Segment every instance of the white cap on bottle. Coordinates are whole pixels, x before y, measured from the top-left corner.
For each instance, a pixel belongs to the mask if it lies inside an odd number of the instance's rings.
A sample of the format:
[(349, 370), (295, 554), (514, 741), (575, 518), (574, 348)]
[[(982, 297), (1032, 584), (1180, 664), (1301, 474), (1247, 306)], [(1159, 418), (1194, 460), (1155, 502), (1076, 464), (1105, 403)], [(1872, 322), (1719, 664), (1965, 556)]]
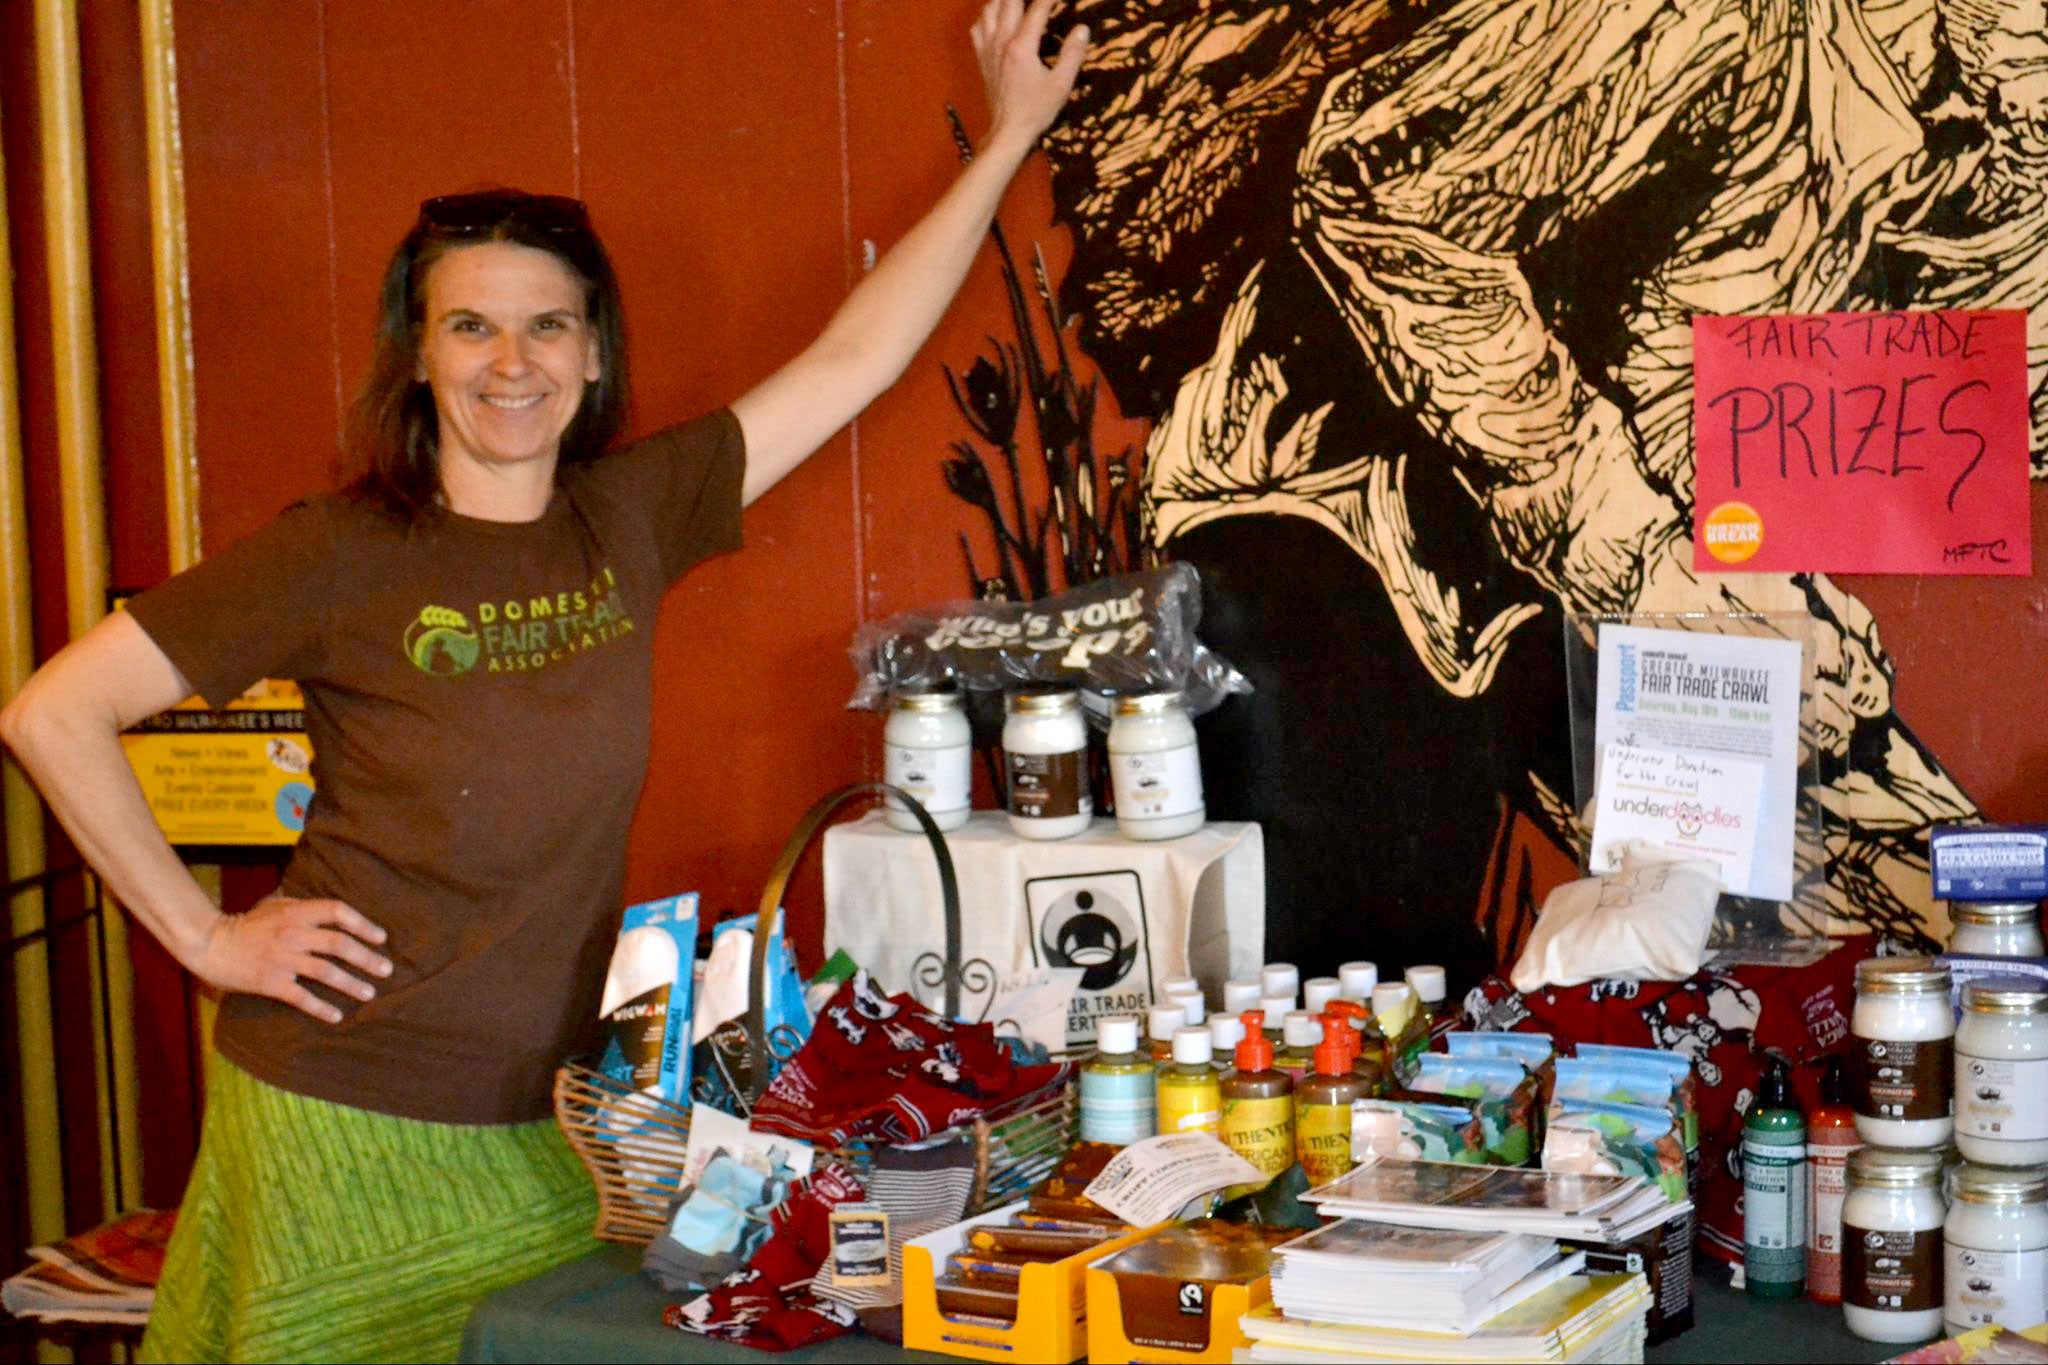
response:
[(1138, 1041), (1138, 1020), (1131, 1016), (1106, 1016), (1098, 1019), (1096, 1029), (1096, 1044), (1098, 1053), (1122, 1055), (1136, 1052)]
[(1317, 1016), (1305, 1010), (1292, 1010), (1283, 1017), (1283, 1043), (1290, 1048), (1306, 1048), (1315, 1046), (1323, 1037), (1321, 1023)]
[(1168, 997), (1192, 992), (1199, 993), (1199, 984), (1194, 977), (1184, 975), (1162, 978), (1157, 989), (1159, 995)]
[(1285, 1015), (1296, 1008), (1296, 998), (1291, 994), (1262, 996), (1258, 1007), (1263, 1010), (1267, 1028), (1273, 1029), (1279, 1028)]
[(1147, 1037), (1154, 1041), (1170, 1041), (1176, 1030), (1187, 1024), (1185, 1008), (1177, 1002), (1166, 1001), (1150, 1006), (1147, 1017)]
[(1379, 979), (1377, 966), (1374, 962), (1358, 961), (1342, 964), (1339, 969), (1339, 978), (1343, 998), (1361, 1003), (1368, 1002)]
[(1382, 1029), (1390, 1034), (1398, 1032), (1408, 1021), (1414, 1006), (1414, 991), (1404, 982), (1385, 982), (1375, 986), (1372, 993), (1372, 1013), (1381, 1020)]
[(1206, 1005), (1203, 997), (1198, 992), (1191, 994), (1175, 994), (1169, 998), (1184, 1009), (1186, 1023), (1191, 1026), (1199, 1026), (1205, 1023), (1207, 1015)]
[(1262, 967), (1260, 977), (1263, 995), (1268, 997), (1280, 995), (1293, 995), (1298, 992), (1300, 984), (1299, 972), (1295, 965), (1287, 963), (1269, 963)]
[(1319, 977), (1310, 979), (1303, 983), (1302, 992), (1304, 1007), (1312, 1014), (1319, 1014), (1330, 1001), (1342, 996), (1340, 980), (1334, 977)]
[(1406, 969), (1405, 978), (1420, 1000), (1433, 1006), (1445, 999), (1447, 987), (1445, 969), (1438, 965), (1417, 965)]
[(1211, 1036), (1214, 1055), (1231, 1055), (1238, 1043), (1244, 1041), (1245, 1027), (1240, 1015), (1219, 1013), (1209, 1017), (1207, 1023)]
[(1259, 1007), (1264, 993), (1258, 981), (1227, 981), (1223, 988), (1223, 1011), (1234, 1014)]
[(1188, 1026), (1177, 1029), (1173, 1035), (1172, 1061), (1181, 1064), (1209, 1064), (1213, 1056), (1212, 1038), (1209, 1030), (1205, 1027)]

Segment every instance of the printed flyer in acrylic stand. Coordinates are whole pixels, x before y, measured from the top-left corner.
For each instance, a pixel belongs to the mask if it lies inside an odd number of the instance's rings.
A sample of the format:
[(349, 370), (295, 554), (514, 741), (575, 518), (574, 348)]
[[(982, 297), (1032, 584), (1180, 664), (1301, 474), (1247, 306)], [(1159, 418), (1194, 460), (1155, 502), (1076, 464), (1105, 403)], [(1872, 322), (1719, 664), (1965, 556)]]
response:
[[(1604, 757), (1613, 745), (1695, 757), (1690, 774), (1696, 779), (1703, 767), (1730, 774), (1713, 792), (1739, 803), (1736, 764), (1762, 765), (1762, 791), (1755, 807), (1754, 839), (1746, 877), (1739, 881), (1723, 868), (1728, 893), (1785, 902), (1793, 895), (1793, 838), (1797, 793), (1798, 728), (1802, 650), (1796, 641), (1604, 623), (1599, 629), (1595, 742)], [(1676, 847), (1688, 822), (1679, 816), (1649, 821), (1651, 827), (1668, 824)], [(1664, 808), (1713, 814), (1705, 802), (1673, 800)], [(1604, 787), (1596, 789), (1596, 829), (1612, 803)], [(1675, 763), (1665, 770), (1676, 782), (1687, 780)], [(1696, 819), (1689, 824), (1694, 837), (1700, 833)]]
[(1821, 786), (1818, 754), (1802, 747), (1802, 731), (1811, 732), (1818, 694), (1811, 618), (1801, 613), (1568, 614), (1566, 644), (1577, 807), (1589, 836), (1585, 862), (1589, 872), (1604, 871), (1617, 846), (1631, 837), (1719, 863), (1725, 887), (1716, 944), (1749, 943), (1766, 953), (1758, 961), (1794, 961), (1770, 954), (1768, 942), (1792, 951), (1784, 935), (1820, 933), (1819, 916), (1803, 914), (1797, 902), (1824, 878), (1826, 857), (1817, 808), (1801, 809), (1800, 792)]

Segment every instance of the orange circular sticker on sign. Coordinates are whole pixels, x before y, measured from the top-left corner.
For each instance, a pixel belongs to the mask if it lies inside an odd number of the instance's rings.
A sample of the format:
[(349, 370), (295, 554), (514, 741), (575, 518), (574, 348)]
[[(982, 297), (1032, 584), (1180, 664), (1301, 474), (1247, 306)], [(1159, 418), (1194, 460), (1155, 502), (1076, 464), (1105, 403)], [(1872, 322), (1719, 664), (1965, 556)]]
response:
[(1732, 564), (1747, 561), (1760, 550), (1763, 538), (1762, 520), (1755, 508), (1744, 502), (1730, 501), (1719, 504), (1706, 516), (1699, 533), (1707, 553), (1719, 561)]

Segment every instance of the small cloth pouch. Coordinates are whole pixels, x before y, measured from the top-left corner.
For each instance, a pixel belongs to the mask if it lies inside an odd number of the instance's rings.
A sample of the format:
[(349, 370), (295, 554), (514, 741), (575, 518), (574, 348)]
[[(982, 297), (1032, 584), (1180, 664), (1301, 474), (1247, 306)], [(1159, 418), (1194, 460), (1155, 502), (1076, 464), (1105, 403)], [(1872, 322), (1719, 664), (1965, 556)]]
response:
[(1600, 979), (1639, 981), (1685, 979), (1701, 969), (1721, 887), (1718, 865), (1712, 860), (1674, 855), (1644, 843), (1632, 842), (1624, 847), (1621, 867), (1616, 872), (1566, 883), (1552, 890), (1511, 975), (1514, 987), (1525, 994), (1550, 986), (1569, 986)]

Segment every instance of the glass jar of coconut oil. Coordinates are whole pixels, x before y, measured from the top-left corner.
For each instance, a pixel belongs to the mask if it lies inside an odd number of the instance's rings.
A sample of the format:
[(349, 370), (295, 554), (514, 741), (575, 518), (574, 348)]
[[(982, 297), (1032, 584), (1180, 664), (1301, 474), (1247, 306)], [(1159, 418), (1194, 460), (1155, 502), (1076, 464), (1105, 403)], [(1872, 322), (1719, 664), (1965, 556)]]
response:
[(2015, 1331), (2048, 1320), (2048, 1168), (2035, 1166), (2016, 1168), (1963, 1164), (1951, 1176), (1953, 1199), (1945, 1221), (1944, 1326), (1951, 1336), (1996, 1323)]
[(1072, 690), (1044, 689), (1013, 692), (1006, 697), (1006, 719), (1002, 736), (1008, 784), (1008, 817), (1013, 832), (1024, 838), (1051, 840), (1071, 837), (1086, 832), (1093, 818), (1093, 805), (1087, 770), (1087, 733), (1078, 695)]
[(2033, 902), (1992, 903), (1952, 902), (1950, 908), (1952, 928), (1948, 952), (1959, 955), (2014, 957), (2040, 957), (2048, 954), (2040, 925), (2038, 904)]
[(1993, 977), (1970, 982), (1962, 990), (1963, 1015), (1954, 1039), (1956, 1145), (1967, 1160), (2002, 1166), (2031, 1166), (2048, 1162), (2048, 983), (2021, 977)]
[(1943, 1228), (1946, 1212), (1941, 1193), (1943, 1157), (1940, 1151), (1864, 1147), (1849, 1156), (1843, 1210), (1843, 1312), (1848, 1330), (1866, 1340), (1890, 1343), (1920, 1342), (1940, 1336), (1943, 1317)]
[[(923, 805), (941, 831), (964, 826), (970, 814), (972, 743), (971, 729), (956, 689), (946, 688), (902, 689), (892, 695), (890, 714), (884, 728), (884, 781), (905, 791)], [(913, 834), (922, 828), (908, 808), (893, 796), (886, 798), (885, 819), (892, 828)]]
[(1951, 976), (1947, 966), (1930, 957), (1871, 958), (1857, 964), (1850, 1058), (1851, 1098), (1858, 1134), (1866, 1143), (1895, 1148), (1922, 1148), (1946, 1144), (1951, 1138), (1952, 1047), (1955, 1025), (1950, 999)]
[(1118, 832), (1135, 841), (1176, 838), (1200, 829), (1206, 818), (1197, 736), (1178, 691), (1165, 691), (1117, 697), (1107, 743)]

